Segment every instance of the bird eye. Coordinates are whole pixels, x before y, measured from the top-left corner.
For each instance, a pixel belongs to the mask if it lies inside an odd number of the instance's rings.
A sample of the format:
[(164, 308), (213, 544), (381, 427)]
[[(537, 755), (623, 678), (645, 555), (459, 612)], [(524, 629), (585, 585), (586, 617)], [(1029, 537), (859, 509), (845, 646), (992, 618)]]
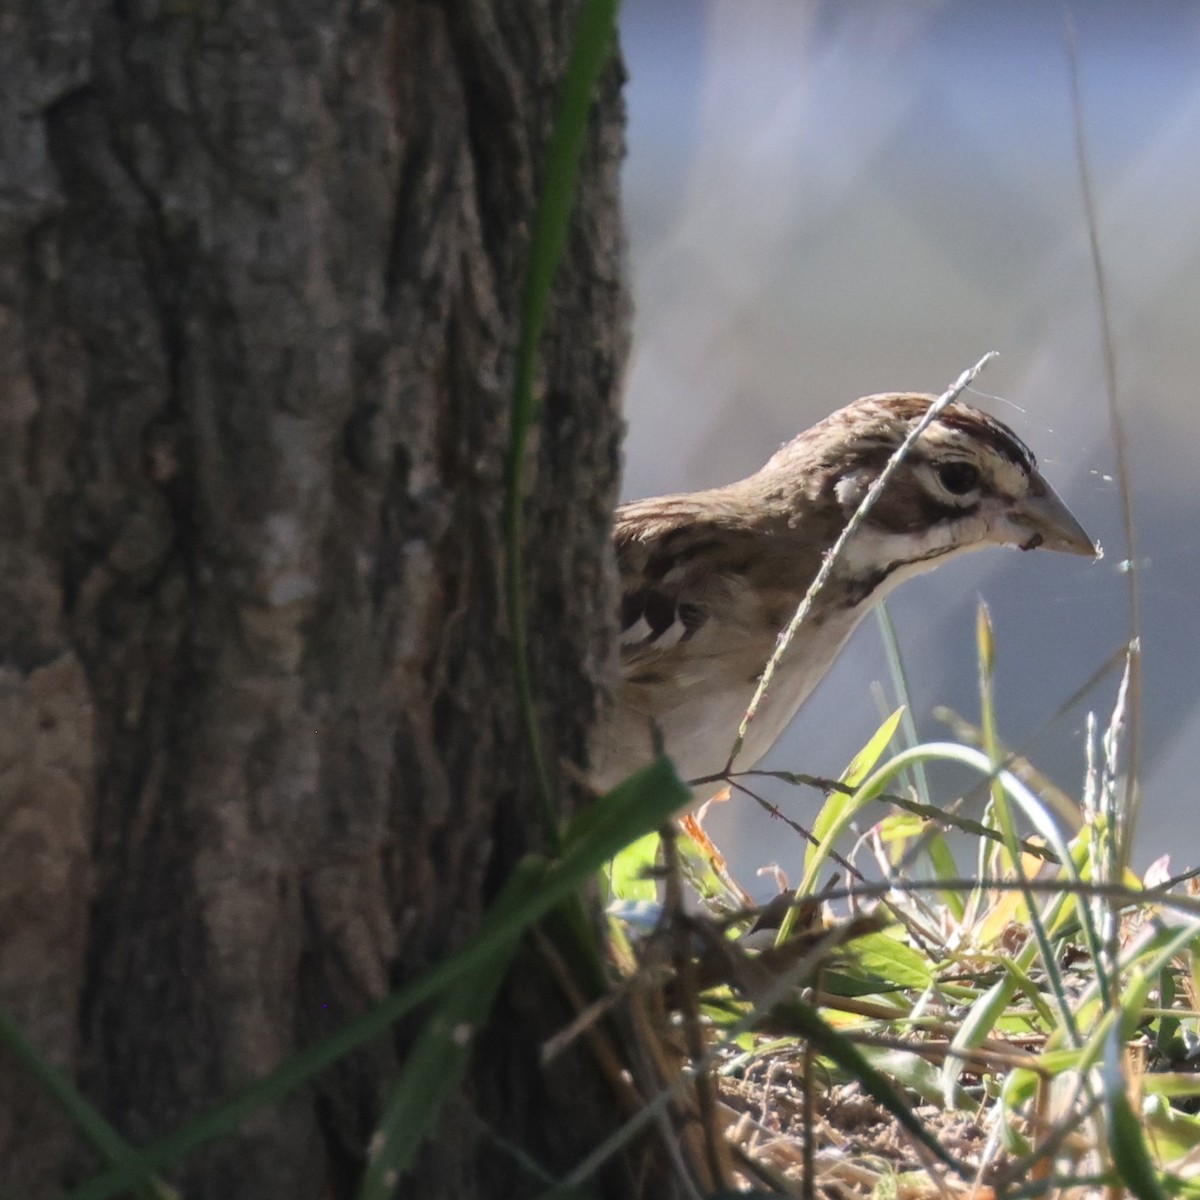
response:
[(980, 473), (977, 467), (967, 461), (955, 460), (941, 464), (937, 469), (938, 480), (948, 493), (961, 497), (976, 488), (980, 481)]

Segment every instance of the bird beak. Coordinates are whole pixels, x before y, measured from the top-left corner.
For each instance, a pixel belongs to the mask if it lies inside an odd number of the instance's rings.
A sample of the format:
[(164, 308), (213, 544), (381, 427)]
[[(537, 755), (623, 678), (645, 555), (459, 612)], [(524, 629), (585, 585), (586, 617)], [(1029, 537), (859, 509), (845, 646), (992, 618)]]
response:
[(1040, 548), (1095, 557), (1100, 554), (1099, 548), (1087, 534), (1062, 500), (1036, 471), (1030, 479), (1030, 487), (1026, 496), (1012, 505), (1007, 512), (1003, 540), (1026, 550)]

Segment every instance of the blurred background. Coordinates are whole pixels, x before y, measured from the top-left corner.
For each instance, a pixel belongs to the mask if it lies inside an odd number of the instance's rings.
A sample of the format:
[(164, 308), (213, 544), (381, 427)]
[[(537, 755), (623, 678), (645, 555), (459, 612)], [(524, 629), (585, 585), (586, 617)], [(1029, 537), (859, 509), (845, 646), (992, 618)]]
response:
[[(903, 650), (919, 734), (926, 740), (947, 735), (932, 710), (940, 704), (978, 720), (973, 614), (980, 597), (990, 605), (997, 637), (1001, 736), (1077, 797), (1084, 777), (1087, 710), (1106, 722), (1118, 687), (1112, 671), (1073, 705), (1069, 700), (1129, 637), (1125, 547), (1104, 378), (1101, 326), (1078, 168), (1064, 6), (1037, 0), (878, 3), (852, 0), (623, 0), (621, 33), (629, 70), (629, 152), (625, 178), (636, 322), (627, 396), (626, 498), (715, 485), (749, 474), (794, 433), (861, 394), (900, 389), (940, 392), (990, 349), (1001, 352), (968, 398), (1010, 424), (1033, 447), (1047, 476), (1107, 553), (1100, 563), (1045, 554), (978, 553), (905, 585), (888, 601)], [(1196, 486), (1200, 428), (1200, 4), (1090, 1), (1072, 7), (1083, 108), (1132, 476), (1144, 620), (1144, 802), (1135, 865), (1169, 852), (1174, 871), (1200, 863), (1200, 491)], [(872, 680), (893, 697), (879, 626), (869, 618), (765, 765), (835, 777), (881, 719)], [(744, 797), (713, 811), (707, 825), (744, 880), (772, 860), (797, 882), (804, 846)], [(817, 812), (818, 794), (777, 786), (762, 791), (802, 824)], [(959, 781), (940, 779), (943, 797)]]

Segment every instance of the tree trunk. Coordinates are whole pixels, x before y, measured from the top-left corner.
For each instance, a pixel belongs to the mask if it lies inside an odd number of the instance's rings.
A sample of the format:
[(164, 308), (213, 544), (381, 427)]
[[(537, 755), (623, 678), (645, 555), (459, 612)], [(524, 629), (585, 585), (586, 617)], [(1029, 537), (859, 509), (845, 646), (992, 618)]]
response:
[[(469, 0), (200, 0), (190, 3), (17, 0), (5, 12), (0, 50), (0, 754), (0, 1005), (128, 1139), (141, 1143), (170, 1132), (413, 978), (465, 939), (515, 860), (537, 840), (536, 801), (515, 701), (501, 592), (501, 502), (519, 292), (546, 142), (578, 10), (575, 0), (490, 5)], [(610, 577), (605, 547), (617, 469), (617, 382), (627, 343), (616, 187), (623, 140), (619, 64), (612, 63), (594, 109), (574, 221), (541, 358), (542, 414), (527, 505), (531, 658), (550, 764), (560, 794), (578, 803), (560, 764), (584, 762), (586, 731), (609, 666)], [(613, 1122), (611, 1098), (582, 1056), (543, 1074), (533, 1050), (563, 1020), (551, 985), (534, 969), (509, 989), (408, 1195), (461, 1198), (522, 1195), (538, 1186), (499, 1145), (510, 1141), (554, 1174), (572, 1165)], [(383, 1091), (403, 1057), (406, 1028), (180, 1164), (170, 1175), (189, 1199), (352, 1196)], [(0, 1051), (0, 1191), (36, 1200), (91, 1175), (101, 1164), (33, 1079)]]

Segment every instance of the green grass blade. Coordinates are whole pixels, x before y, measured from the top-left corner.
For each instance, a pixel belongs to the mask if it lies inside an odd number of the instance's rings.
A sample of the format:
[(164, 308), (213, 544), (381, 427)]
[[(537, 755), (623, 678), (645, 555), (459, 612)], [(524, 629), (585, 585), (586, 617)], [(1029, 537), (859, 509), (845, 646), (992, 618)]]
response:
[[(369, 1162), (358, 1200), (388, 1200), (422, 1142), (433, 1128), (442, 1104), (456, 1086), (468, 1061), (474, 1032), (484, 1023), (519, 943), (519, 935), (494, 939), (494, 955), (445, 992), (406, 1059), (401, 1075), (393, 1088), (371, 1145)], [(506, 884), (489, 915), (498, 922), (505, 913), (522, 913), (544, 878), (544, 863), (525, 859)]]
[(541, 885), (518, 906), (492, 909), (477, 933), (458, 952), (363, 1015), (242, 1090), (230, 1100), (141, 1151), (140, 1163), (118, 1165), (71, 1192), (67, 1200), (105, 1200), (146, 1180), (148, 1172), (165, 1168), (201, 1145), (238, 1127), (252, 1112), (277, 1101), (360, 1046), (384, 1034), (395, 1021), (447, 990), (473, 971), (487, 967), (495, 960), (496, 946), (519, 936), (524, 930), (560, 905), (629, 841), (656, 828), (691, 798), (668, 760), (661, 759), (636, 773), (594, 804), (602, 813), (586, 825), (587, 836), (572, 840), (560, 860), (546, 863)]
[(547, 837), (556, 838), (558, 819), (542, 749), (529, 665), (524, 592), (523, 524), (523, 474), (528, 436), (538, 416), (533, 387), (537, 349), (542, 333), (555, 275), (565, 247), (590, 107), (598, 76), (612, 52), (617, 0), (585, 0), (564, 79), (561, 101), (547, 151), (545, 172), (533, 225), (515, 361), (509, 449), (506, 460), (503, 522), (505, 546), (505, 596), (515, 678), (523, 723), (536, 772)]
[(942, 1089), (945, 1103), (952, 1107), (960, 1075), (969, 1062), (967, 1052), (974, 1050), (991, 1034), (1017, 989), (1016, 980), (1006, 974), (993, 985), (971, 1006), (954, 1037), (941, 1071)]
[(1105, 1095), (1109, 1125), (1109, 1148), (1114, 1166), (1129, 1194), (1141, 1200), (1167, 1200), (1168, 1193), (1161, 1184), (1158, 1171), (1149, 1150), (1139, 1117), (1135, 1112), (1127, 1092), (1122, 1067), (1125, 1056), (1125, 1046), (1115, 1026), (1109, 1038), (1105, 1058)]
[(28, 1040), (6, 1011), (0, 1010), (0, 1040), (31, 1073), (60, 1106), (93, 1147), (111, 1166), (132, 1169), (140, 1179), (136, 1189), (139, 1195), (151, 1200), (165, 1200), (178, 1194), (160, 1181), (153, 1179), (151, 1171), (136, 1149), (124, 1140), (96, 1109), (89, 1104), (62, 1073), (45, 1059)]
[[(985, 603), (979, 602), (976, 622), (979, 668), (981, 709), (980, 726), (984, 751), (990, 764), (991, 811), (1002, 834), (1006, 855), (994, 854), (990, 860), (1000, 868), (992, 872), (981, 871), (981, 879), (990, 874), (1002, 876), (1011, 870), (1024, 887), (1027, 881), (1008, 791), (1001, 778), (1004, 762), (1001, 755), (994, 703), (995, 639), (989, 611)], [(1057, 998), (1062, 1021), (1076, 1044), (1080, 1039), (1057, 960), (1053, 953), (1046, 923), (1031, 891), (1026, 889), (1024, 894), (1030, 927), (1039, 947), (1048, 981)], [(1039, 798), (1027, 790), (1027, 800), (1022, 806), (1027, 812), (1032, 805), (1040, 809), (1044, 824), (1054, 824), (1044, 809)]]
[[(869, 1061), (888, 1078), (895, 1081), (902, 1087), (917, 1094), (923, 1102), (939, 1105), (944, 1105), (940, 1072), (936, 1066), (922, 1057), (916, 1045), (911, 1050), (887, 1049), (864, 1045), (862, 1052)], [(966, 1089), (961, 1088), (954, 1094), (954, 1109), (963, 1110), (978, 1111), (979, 1105), (971, 1099)]]
[(865, 746), (855, 755), (838, 781), (849, 788), (856, 788), (872, 771), (890, 744), (902, 719), (904, 710), (899, 707), (882, 723)]
[[(885, 601), (880, 601), (875, 610), (876, 618), (884, 648), (897, 705), (902, 711), (901, 729), (908, 749), (920, 744), (911, 703), (907, 676), (896, 630)], [(921, 802), (927, 805), (933, 803), (924, 764), (917, 763), (912, 766), (911, 774), (914, 787)]]
[(509, 944), (498, 950), (494, 958), (454, 987), (438, 1005), (438, 1012), (430, 1018), (406, 1060), (400, 1079), (392, 1091), (370, 1146), (371, 1156), (358, 1200), (385, 1200), (394, 1195), (396, 1186), (419, 1147), (434, 1127), (443, 1102), (456, 1087), (471, 1054), (470, 1033), (484, 1022), (516, 947)]
[[(533, 757), (547, 836), (557, 839), (557, 815), (542, 750), (529, 669), (523, 588), (522, 475), (527, 439), (538, 415), (533, 390), (535, 360), (555, 276), (565, 246), (589, 112), (596, 81), (612, 50), (616, 0), (589, 0), (584, 4), (562, 87), (562, 97), (547, 152), (545, 173), (533, 226), (516, 357), (509, 450), (505, 481), (505, 586), (516, 681), (526, 737)], [(447, 993), (440, 1013), (428, 1023), (387, 1106), (362, 1194), (365, 1200), (384, 1197), (433, 1123), (440, 1101), (454, 1085), (468, 1055), (460, 1034), (484, 1020), (520, 935), (498, 939), (494, 955)], [(491, 916), (514, 909), (513, 899), (532, 891), (527, 871), (512, 878)], [(575, 842), (575, 851), (586, 853), (586, 843)]]
[[(811, 896), (820, 871), (836, 841), (850, 824), (860, 810), (874, 796), (864, 796), (858, 791), (851, 793), (839, 791), (830, 796), (819, 813), (812, 830), (814, 841), (806, 851), (804, 877), (797, 891), (798, 896)], [(879, 727), (868, 742), (855, 756), (839, 780), (848, 787), (855, 788), (867, 777), (888, 747), (900, 723), (903, 711), (898, 709)], [(791, 931), (783, 930), (781, 935)]]
[[(1006, 844), (1011, 842), (1011, 828), (1007, 823), (1009, 815), (1003, 788), (997, 774), (1002, 764), (998, 752), (999, 742), (993, 698), (994, 688), (995, 640), (989, 612), (985, 603), (981, 601), (977, 606), (976, 631), (981, 714), (980, 719), (981, 747), (992, 764), (993, 770), (989, 788), (990, 801), (985, 811), (984, 822), (1001, 830)], [(1004, 875), (1008, 869), (1019, 870), (1019, 859), (1005, 863), (1001, 849), (993, 844), (981, 843), (978, 873), (980, 878)]]

